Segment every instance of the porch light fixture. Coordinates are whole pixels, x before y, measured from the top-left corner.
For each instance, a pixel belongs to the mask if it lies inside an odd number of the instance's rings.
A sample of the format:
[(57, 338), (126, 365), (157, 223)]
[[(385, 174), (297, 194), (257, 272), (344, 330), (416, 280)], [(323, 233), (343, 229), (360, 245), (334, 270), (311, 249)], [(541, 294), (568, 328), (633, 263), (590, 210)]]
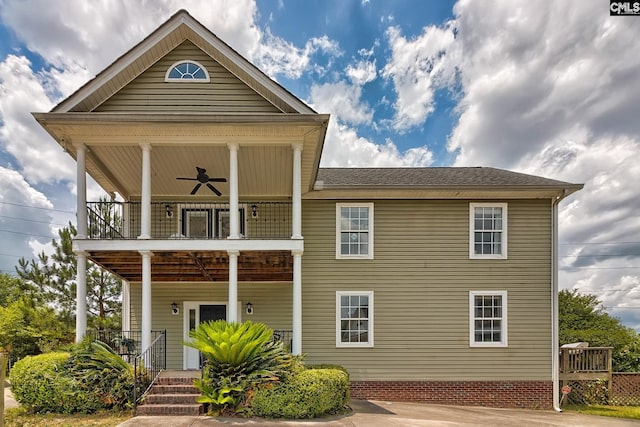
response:
[(169, 220), (170, 219), (173, 217), (173, 213), (172, 208), (170, 204), (166, 204), (165, 206), (166, 216)]
[(253, 307), (251, 303), (249, 301), (246, 305), (246, 313), (250, 315), (253, 314)]
[(251, 214), (252, 218), (257, 218), (258, 216), (258, 210), (257, 203), (256, 205), (255, 203), (251, 205)]
[(171, 304), (171, 311), (173, 315), (178, 315), (179, 313), (179, 308), (177, 303), (173, 302)]

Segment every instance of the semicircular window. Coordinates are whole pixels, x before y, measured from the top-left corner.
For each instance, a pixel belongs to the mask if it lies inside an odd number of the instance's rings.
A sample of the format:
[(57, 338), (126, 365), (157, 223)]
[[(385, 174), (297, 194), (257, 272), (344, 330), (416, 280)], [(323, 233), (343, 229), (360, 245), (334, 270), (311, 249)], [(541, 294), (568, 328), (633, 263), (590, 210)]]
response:
[(165, 76), (165, 81), (179, 82), (209, 82), (210, 78), (206, 68), (198, 62), (189, 60), (175, 62), (168, 70)]

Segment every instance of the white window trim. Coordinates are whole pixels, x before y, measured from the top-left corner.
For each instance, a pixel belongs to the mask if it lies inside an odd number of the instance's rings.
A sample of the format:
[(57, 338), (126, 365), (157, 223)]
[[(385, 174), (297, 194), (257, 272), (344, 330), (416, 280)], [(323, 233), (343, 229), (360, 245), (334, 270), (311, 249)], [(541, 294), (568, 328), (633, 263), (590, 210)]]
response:
[[(165, 74), (165, 82), (171, 82), (194, 83), (205, 83), (210, 82), (210, 77), (207, 69), (200, 63), (196, 61), (189, 59), (184, 59), (174, 62), (168, 69)], [(205, 75), (205, 79), (184, 79), (170, 78), (169, 76), (171, 72), (176, 66), (181, 64), (187, 62), (194, 64), (202, 69)]]
[[(469, 343), (470, 347), (508, 347), (508, 310), (507, 291), (469, 291)], [(499, 342), (475, 342), (475, 318), (474, 311), (475, 297), (477, 296), (502, 296), (502, 313), (501, 332), (502, 340)]]
[[(469, 203), (469, 259), (507, 259), (508, 237), (507, 231), (508, 229), (508, 203)], [(475, 229), (474, 216), (476, 207), (498, 207), (502, 208), (503, 219), (502, 220), (502, 254), (476, 254), (474, 246), (475, 242), (475, 234), (474, 236)]]
[[(336, 291), (336, 347), (341, 348), (370, 348), (374, 346), (374, 291)], [(369, 300), (368, 315), (369, 313), (368, 320), (369, 329), (368, 333), (369, 341), (365, 343), (345, 343), (341, 341), (341, 296), (353, 296), (355, 295), (360, 296), (368, 296)]]
[[(374, 259), (374, 203), (336, 203), (336, 259)], [(341, 214), (340, 209), (343, 207), (369, 207), (369, 216), (368, 220), (369, 224), (368, 235), (368, 239), (369, 249), (367, 254), (361, 255), (343, 255), (341, 252)]]

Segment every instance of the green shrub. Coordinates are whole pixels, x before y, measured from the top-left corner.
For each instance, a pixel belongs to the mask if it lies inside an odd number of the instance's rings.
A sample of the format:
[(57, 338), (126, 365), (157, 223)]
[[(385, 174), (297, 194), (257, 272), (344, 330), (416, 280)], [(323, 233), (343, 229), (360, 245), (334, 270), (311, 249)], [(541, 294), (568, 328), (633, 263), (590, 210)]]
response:
[(339, 370), (343, 372), (348, 375), (348, 371), (344, 367), (340, 365), (330, 364), (318, 364), (314, 365), (306, 365), (305, 368), (308, 369), (334, 369)]
[(18, 361), (12, 368), (10, 377), (11, 387), (16, 400), (33, 412), (54, 412), (58, 413), (93, 412), (99, 407), (99, 403), (94, 401), (93, 397), (79, 389), (77, 381), (69, 376), (64, 367), (69, 358), (69, 353), (47, 353), (42, 355), (28, 356)]
[(339, 369), (307, 369), (289, 377), (284, 381), (260, 388), (256, 391), (252, 401), (252, 406), (254, 414), (265, 417), (298, 419), (319, 417), (342, 412), (349, 399), (349, 378), (347, 373)]

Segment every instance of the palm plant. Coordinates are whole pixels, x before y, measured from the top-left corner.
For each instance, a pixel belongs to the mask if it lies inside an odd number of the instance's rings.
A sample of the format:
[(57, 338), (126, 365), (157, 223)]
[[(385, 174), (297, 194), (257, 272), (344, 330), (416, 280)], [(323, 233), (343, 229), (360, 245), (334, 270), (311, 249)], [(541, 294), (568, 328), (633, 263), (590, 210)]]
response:
[(75, 347), (67, 364), (67, 369), (78, 382), (83, 389), (97, 397), (105, 408), (114, 408), (124, 409), (132, 403), (134, 383), (134, 369), (107, 345), (103, 342), (86, 339)]
[(219, 320), (200, 324), (196, 329), (190, 332), (191, 341), (184, 344), (200, 351), (205, 359), (202, 379), (196, 380), (195, 384), (201, 392), (200, 403), (210, 403), (215, 411), (225, 413), (242, 412), (246, 407), (250, 390), (262, 384), (279, 380), (283, 376), (296, 369), (299, 364), (299, 360), (285, 351), (281, 342), (273, 341), (272, 337), (273, 331), (264, 324), (249, 321), (241, 323)]

